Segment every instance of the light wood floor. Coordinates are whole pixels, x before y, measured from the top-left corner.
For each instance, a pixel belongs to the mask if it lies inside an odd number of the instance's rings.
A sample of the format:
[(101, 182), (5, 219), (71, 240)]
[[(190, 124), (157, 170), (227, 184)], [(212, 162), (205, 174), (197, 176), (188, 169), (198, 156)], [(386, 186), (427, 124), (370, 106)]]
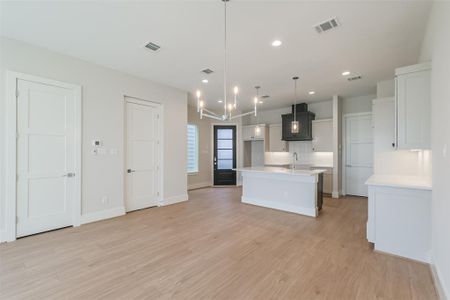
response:
[(428, 299), (437, 299), (428, 265), (374, 252), (365, 239), (365, 224), (367, 216), (367, 200), (363, 198), (325, 199), (324, 208), (320, 217), (316, 219), (239, 203), (241, 191), (238, 187), (192, 190), (189, 202), (160, 208), (154, 208), (131, 213), (123, 217), (23, 238), (15, 242), (0, 245), (0, 299), (131, 299), (135, 298), (158, 299)]

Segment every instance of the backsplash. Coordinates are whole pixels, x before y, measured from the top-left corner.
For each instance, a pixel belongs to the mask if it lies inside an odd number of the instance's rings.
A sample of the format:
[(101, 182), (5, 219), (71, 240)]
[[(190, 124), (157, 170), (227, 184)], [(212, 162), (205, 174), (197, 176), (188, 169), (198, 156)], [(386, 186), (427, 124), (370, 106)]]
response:
[(303, 165), (312, 165), (333, 167), (333, 152), (316, 152), (312, 151), (312, 141), (298, 141), (296, 142), (289, 142), (289, 152), (265, 152), (265, 161), (266, 165), (285, 165), (293, 163), (293, 153), (296, 152), (298, 157), (296, 164)]

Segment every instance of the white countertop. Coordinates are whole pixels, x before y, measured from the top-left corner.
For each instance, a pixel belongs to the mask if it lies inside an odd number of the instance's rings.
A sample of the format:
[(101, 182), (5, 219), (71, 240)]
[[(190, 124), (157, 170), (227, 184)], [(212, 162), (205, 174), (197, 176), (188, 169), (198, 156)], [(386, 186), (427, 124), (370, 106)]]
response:
[(292, 169), (277, 167), (248, 167), (244, 168), (239, 168), (235, 169), (236, 171), (241, 172), (256, 172), (261, 173), (282, 174), (300, 176), (314, 176), (321, 173), (323, 173), (327, 170), (322, 169), (306, 170), (296, 169)]
[(366, 181), (365, 185), (378, 186), (395, 187), (412, 189), (431, 190), (432, 188), (432, 183), (430, 178), (420, 177), (416, 176), (394, 175), (373, 175)]

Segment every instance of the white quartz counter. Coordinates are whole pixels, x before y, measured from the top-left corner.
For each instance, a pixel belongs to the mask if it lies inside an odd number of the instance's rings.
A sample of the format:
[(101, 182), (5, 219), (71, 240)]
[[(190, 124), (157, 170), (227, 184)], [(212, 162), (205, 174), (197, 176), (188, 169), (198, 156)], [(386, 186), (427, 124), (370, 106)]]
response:
[(413, 189), (427, 190), (431, 190), (432, 186), (431, 179), (427, 178), (414, 176), (392, 175), (373, 175), (366, 181), (366, 185), (373, 186), (378, 186), (393, 187)]
[(326, 171), (325, 169), (314, 169), (310, 170), (300, 169), (293, 169), (278, 167), (248, 167), (244, 168), (237, 168), (236, 171), (241, 172), (249, 172), (258, 173), (275, 174), (273, 175), (280, 174), (286, 175), (301, 176), (313, 176), (317, 175)]

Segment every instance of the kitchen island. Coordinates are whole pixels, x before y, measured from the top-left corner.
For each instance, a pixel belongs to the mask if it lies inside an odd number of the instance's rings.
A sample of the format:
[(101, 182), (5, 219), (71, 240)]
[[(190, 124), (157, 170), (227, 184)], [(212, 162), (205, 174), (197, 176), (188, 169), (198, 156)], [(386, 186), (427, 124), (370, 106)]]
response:
[(318, 216), (319, 211), (322, 207), (323, 187), (323, 173), (326, 171), (321, 169), (307, 170), (302, 170), (274, 167), (249, 167), (247, 168), (239, 168), (235, 170), (242, 175), (243, 181), (243, 194), (241, 200), (244, 203), (251, 204), (281, 210), (314, 217)]

